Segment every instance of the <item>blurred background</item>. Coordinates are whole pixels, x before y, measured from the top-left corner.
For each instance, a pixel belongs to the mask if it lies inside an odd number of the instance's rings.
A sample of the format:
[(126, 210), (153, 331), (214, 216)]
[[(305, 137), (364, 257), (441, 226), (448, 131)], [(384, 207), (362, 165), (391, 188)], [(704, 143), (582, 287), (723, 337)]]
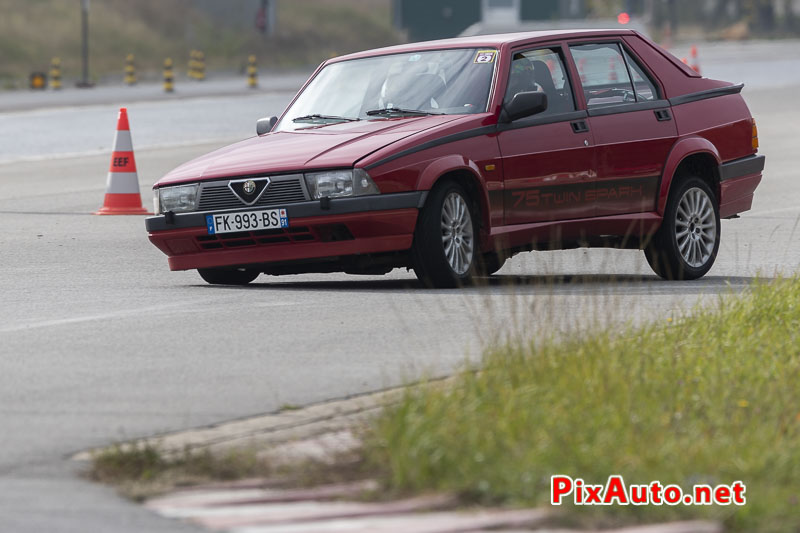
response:
[(0, 88), (11, 89), (28, 88), (31, 72), (48, 73), (52, 58), (59, 57), (63, 86), (72, 85), (83, 77), (82, 12), (86, 11), (88, 56), (88, 82), (103, 84), (122, 82), (126, 56), (133, 53), (138, 80), (160, 79), (164, 59), (172, 58), (177, 80), (184, 76), (192, 49), (203, 51), (205, 74), (246, 74), (248, 56), (255, 55), (260, 69), (307, 70), (332, 56), (403, 42), (487, 33), (567, 27), (618, 27), (623, 25), (642, 31), (667, 47), (688, 43), (796, 37), (800, 29), (800, 0), (135, 0), (0, 0)]

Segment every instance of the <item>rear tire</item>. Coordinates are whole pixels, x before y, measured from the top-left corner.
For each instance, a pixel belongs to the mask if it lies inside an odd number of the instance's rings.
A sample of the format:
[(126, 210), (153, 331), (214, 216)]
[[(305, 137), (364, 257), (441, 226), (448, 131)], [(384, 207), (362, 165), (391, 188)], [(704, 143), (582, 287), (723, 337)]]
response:
[(668, 280), (691, 280), (699, 278), (706, 274), (713, 265), (719, 248), (721, 232), (718, 202), (714, 193), (706, 182), (699, 177), (691, 176), (680, 183), (670, 194), (661, 226), (645, 249), (646, 259), (655, 273)]
[(425, 205), (419, 215), (412, 245), (412, 262), (415, 273), (420, 281), (428, 288), (450, 288), (463, 286), (471, 283), (477, 269), (478, 243), (478, 233), (471, 201), (463, 188), (458, 183), (449, 181), (438, 186), (431, 192)]
[(256, 279), (261, 273), (257, 270), (240, 268), (226, 269), (197, 269), (200, 276), (208, 283), (214, 285), (246, 285)]

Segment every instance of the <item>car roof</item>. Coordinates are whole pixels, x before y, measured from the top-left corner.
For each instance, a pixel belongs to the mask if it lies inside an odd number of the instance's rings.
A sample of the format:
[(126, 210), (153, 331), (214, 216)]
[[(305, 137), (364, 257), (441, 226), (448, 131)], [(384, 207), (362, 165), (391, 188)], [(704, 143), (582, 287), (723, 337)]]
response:
[(334, 62), (383, 55), (429, 50), (456, 48), (498, 48), (531, 42), (558, 39), (604, 37), (623, 35), (633, 35), (638, 33), (632, 30), (612, 29), (576, 29), (574, 30), (553, 30), (481, 35), (411, 43), (404, 44), (364, 51), (333, 58), (328, 62)]

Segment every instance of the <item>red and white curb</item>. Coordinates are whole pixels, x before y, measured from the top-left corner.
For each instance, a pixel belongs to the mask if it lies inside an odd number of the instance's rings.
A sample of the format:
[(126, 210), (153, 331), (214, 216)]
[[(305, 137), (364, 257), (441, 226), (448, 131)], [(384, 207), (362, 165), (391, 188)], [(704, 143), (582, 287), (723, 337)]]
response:
[(354, 497), (377, 486), (368, 481), (353, 484), (331, 485), (301, 490), (260, 489), (247, 487), (208, 490), (200, 488), (182, 491), (148, 501), (146, 506), (162, 516), (184, 520), (213, 530), (239, 533), (344, 532), (398, 533), (402, 532), (431, 533), (445, 533), (534, 527), (550, 516), (549, 512), (539, 509), (526, 510), (492, 509), (468, 510), (453, 510), (455, 499), (446, 495), (431, 495), (384, 502), (368, 502), (354, 501)]
[[(321, 486), (308, 489), (281, 489), (260, 487), (263, 481), (254, 481), (214, 485), (179, 491), (147, 502), (146, 506), (162, 516), (186, 521), (212, 530), (236, 533), (308, 533), (327, 532), (350, 533), (444, 533), (493, 531), (503, 533), (520, 533), (524, 531), (537, 531), (541, 533), (580, 533), (561, 529), (551, 529), (547, 524), (554, 514), (546, 509), (454, 509), (456, 499), (447, 495), (429, 495), (383, 502), (356, 501), (359, 496), (378, 487), (373, 481)], [(615, 529), (613, 533), (722, 533), (722, 526), (717, 522), (689, 521)]]

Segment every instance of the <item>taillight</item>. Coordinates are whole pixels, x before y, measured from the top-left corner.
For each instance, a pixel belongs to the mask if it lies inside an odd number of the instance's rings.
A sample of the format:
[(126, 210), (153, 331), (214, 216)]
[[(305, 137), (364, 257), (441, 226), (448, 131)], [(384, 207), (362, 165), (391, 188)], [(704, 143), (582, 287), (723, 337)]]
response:
[(757, 150), (759, 147), (758, 135), (758, 131), (755, 119), (752, 119), (752, 146), (753, 150)]

